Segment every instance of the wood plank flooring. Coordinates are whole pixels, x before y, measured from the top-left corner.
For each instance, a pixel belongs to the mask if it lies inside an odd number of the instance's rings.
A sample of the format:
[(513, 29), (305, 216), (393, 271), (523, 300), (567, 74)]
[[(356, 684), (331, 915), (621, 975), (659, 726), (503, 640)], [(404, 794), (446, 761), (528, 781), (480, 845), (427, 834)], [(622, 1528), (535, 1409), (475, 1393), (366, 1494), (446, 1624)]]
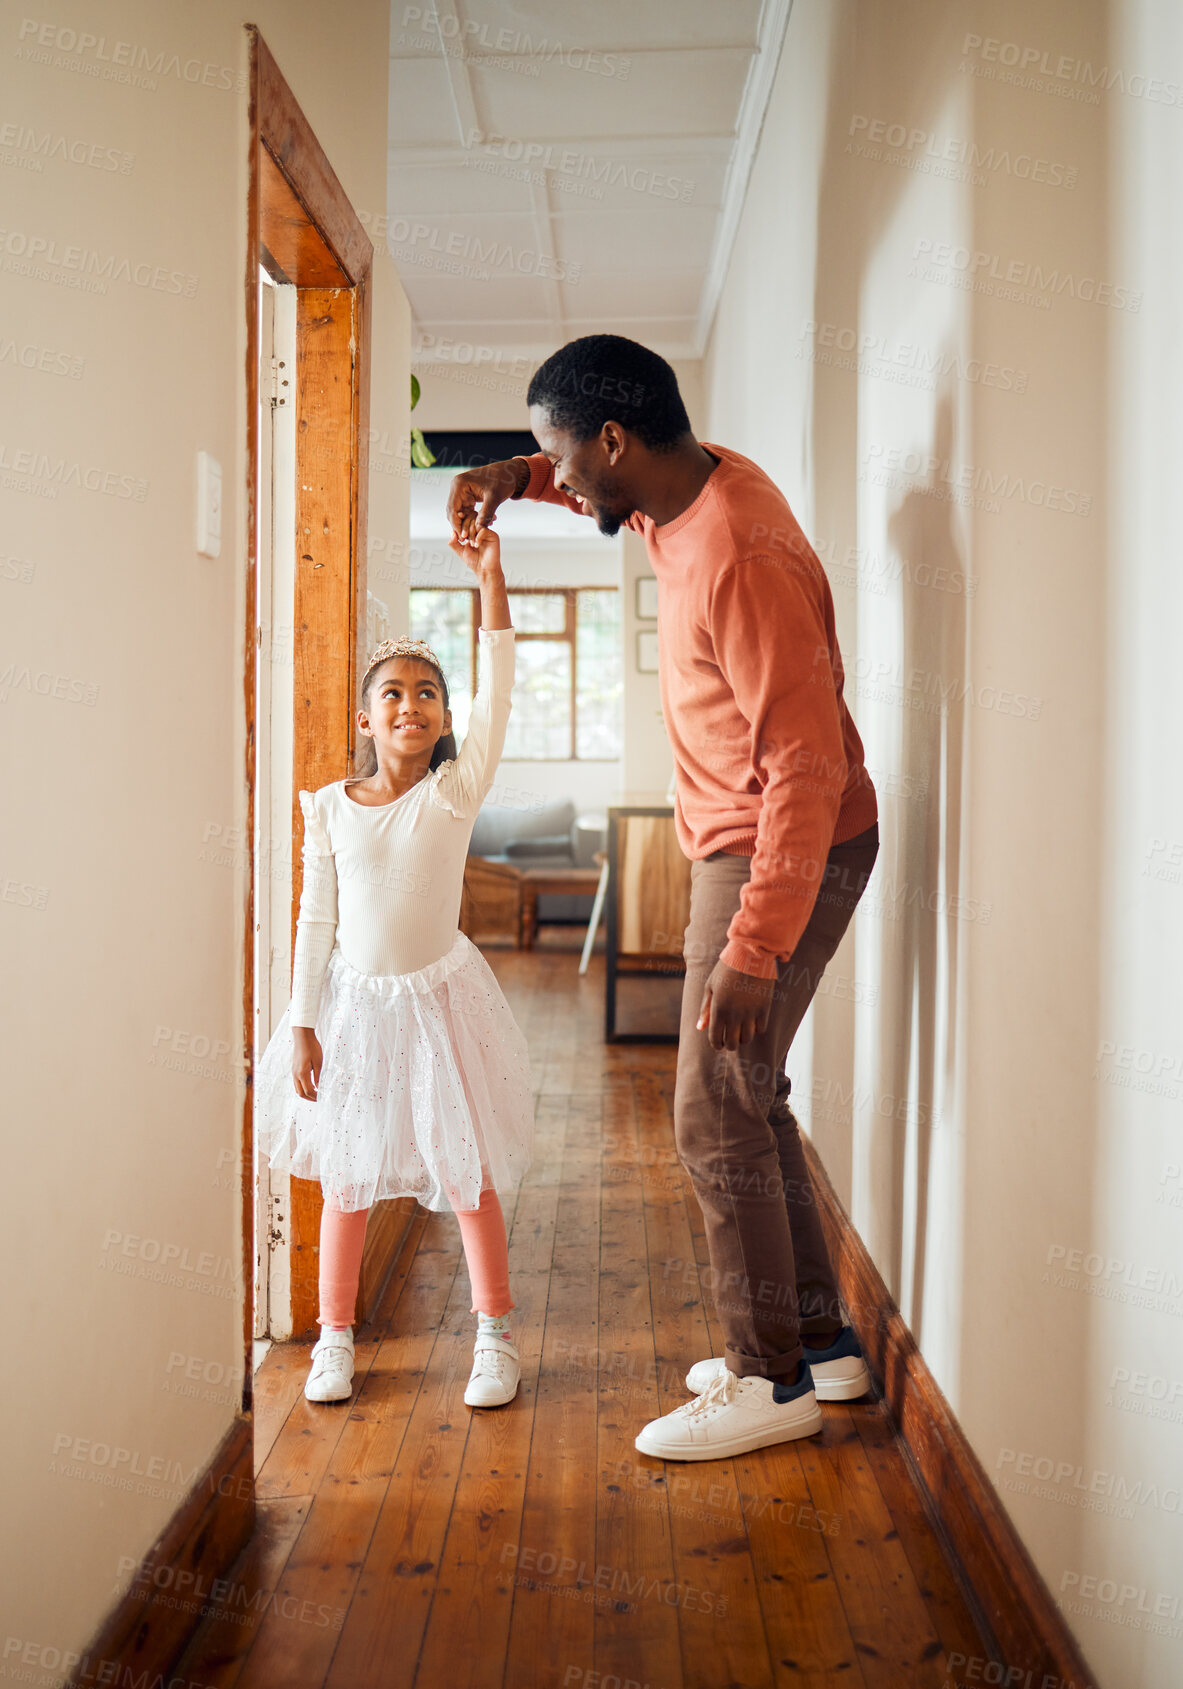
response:
[(372, 1321), (359, 1332), (352, 1402), (318, 1407), (302, 1397), (308, 1345), (273, 1345), (256, 1376), (259, 1528), (176, 1669), (182, 1680), (227, 1689), (388, 1689), (828, 1689), (945, 1689), (947, 1653), (987, 1654), (878, 1403), (827, 1404), (822, 1435), (728, 1461), (667, 1465), (638, 1455), (632, 1442), (641, 1424), (683, 1401), (686, 1366), (721, 1349), (711, 1302), (698, 1283), (706, 1257), (700, 1214), (672, 1146), (673, 1046), (604, 1046), (602, 956), (580, 980), (571, 937), (545, 930), (534, 953), (487, 952), (529, 1041), (539, 1127), (534, 1165), (508, 1213), (515, 1336), (524, 1364), (519, 1396), (508, 1408), (474, 1413), (463, 1405), (475, 1324), (458, 1229), (452, 1215), (423, 1215), (415, 1224)]

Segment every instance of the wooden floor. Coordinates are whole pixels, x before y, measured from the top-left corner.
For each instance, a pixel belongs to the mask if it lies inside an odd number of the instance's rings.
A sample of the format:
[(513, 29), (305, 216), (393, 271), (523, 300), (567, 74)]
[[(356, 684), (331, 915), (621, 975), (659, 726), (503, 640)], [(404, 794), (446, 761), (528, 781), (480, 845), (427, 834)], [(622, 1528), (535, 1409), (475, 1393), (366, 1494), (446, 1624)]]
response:
[(822, 1435), (729, 1461), (668, 1465), (636, 1454), (634, 1437), (641, 1424), (687, 1399), (682, 1379), (689, 1363), (721, 1350), (711, 1305), (697, 1285), (705, 1254), (700, 1215), (672, 1149), (673, 1046), (603, 1045), (603, 959), (582, 979), (558, 935), (531, 954), (487, 954), (529, 1039), (538, 1105), (537, 1158), (507, 1218), (522, 1386), (513, 1405), (476, 1413), (463, 1405), (475, 1324), (455, 1219), (426, 1214), (417, 1222), (373, 1321), (359, 1331), (353, 1402), (315, 1407), (302, 1398), (308, 1345), (272, 1347), (257, 1375), (258, 1531), (176, 1673), (183, 1681), (242, 1689), (569, 1686), (575, 1689), (722, 1689), (734, 1685), (899, 1689), (950, 1684), (946, 1653), (988, 1658), (924, 1514), (900, 1452), (878, 1404), (825, 1405)]

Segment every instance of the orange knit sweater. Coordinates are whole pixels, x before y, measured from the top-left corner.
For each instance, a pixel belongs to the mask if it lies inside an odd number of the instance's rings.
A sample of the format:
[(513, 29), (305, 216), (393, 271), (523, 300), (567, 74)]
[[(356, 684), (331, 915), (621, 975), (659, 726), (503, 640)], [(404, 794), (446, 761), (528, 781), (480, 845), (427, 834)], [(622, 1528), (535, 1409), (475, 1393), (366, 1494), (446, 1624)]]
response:
[[(768, 979), (791, 957), (812, 912), (828, 850), (870, 828), (878, 816), (874, 788), (864, 766), (862, 743), (843, 699), (843, 671), (828, 580), (781, 492), (757, 465), (728, 448), (700, 442), (719, 461), (698, 497), (680, 516), (662, 526), (635, 512), (626, 525), (643, 535), (658, 586), (659, 683), (676, 772), (675, 826), (680, 846), (691, 860), (722, 850), (752, 855), (751, 871), (720, 958), (731, 968)], [(555, 487), (550, 459), (536, 454), (523, 497), (583, 508)]]

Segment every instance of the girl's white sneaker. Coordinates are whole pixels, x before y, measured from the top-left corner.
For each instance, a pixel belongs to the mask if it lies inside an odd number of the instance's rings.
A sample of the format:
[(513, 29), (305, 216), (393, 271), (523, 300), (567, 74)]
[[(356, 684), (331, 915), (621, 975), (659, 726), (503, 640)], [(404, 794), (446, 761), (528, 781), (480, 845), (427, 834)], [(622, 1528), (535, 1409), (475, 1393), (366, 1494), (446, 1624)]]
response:
[(303, 1393), (309, 1401), (324, 1403), (346, 1400), (351, 1397), (354, 1366), (354, 1344), (351, 1327), (341, 1331), (323, 1331), (321, 1337), (311, 1351), (312, 1367)]
[(471, 1407), (494, 1407), (506, 1404), (515, 1397), (520, 1379), (520, 1364), (517, 1350), (511, 1342), (492, 1334), (479, 1333), (475, 1342), (473, 1367), (464, 1396), (464, 1402)]

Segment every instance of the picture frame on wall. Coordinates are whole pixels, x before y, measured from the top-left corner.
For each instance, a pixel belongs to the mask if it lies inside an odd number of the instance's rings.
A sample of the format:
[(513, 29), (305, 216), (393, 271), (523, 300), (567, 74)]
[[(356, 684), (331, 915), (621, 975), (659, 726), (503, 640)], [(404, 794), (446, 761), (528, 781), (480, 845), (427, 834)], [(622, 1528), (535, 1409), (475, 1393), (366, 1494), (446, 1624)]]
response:
[(652, 576), (638, 576), (635, 583), (635, 611), (637, 619), (649, 620), (656, 619), (658, 613), (657, 592), (657, 579)]
[(639, 673), (658, 673), (658, 635), (656, 629), (644, 629), (637, 632), (637, 668)]

